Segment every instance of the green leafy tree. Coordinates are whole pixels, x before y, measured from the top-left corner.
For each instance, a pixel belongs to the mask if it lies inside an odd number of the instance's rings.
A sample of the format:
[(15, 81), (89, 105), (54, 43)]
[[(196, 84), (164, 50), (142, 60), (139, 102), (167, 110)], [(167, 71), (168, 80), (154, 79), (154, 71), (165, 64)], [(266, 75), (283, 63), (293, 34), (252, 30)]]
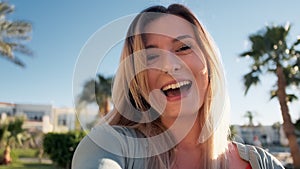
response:
[(8, 15), (14, 12), (14, 6), (9, 4), (6, 2), (0, 2), (0, 56), (7, 59), (12, 62), (22, 67), (26, 67), (25, 66), (24, 62), (19, 59), (15, 54), (18, 53), (27, 55), (32, 56), (32, 51), (23, 43), (31, 39), (31, 34), (32, 28), (31, 24), (25, 21), (13, 21), (7, 20), (7, 15)]
[(59, 133), (48, 133), (44, 136), (43, 145), (45, 153), (47, 153), (51, 159), (58, 167), (62, 167), (66, 169), (70, 169), (71, 168), (71, 164), (72, 158), (77, 146), (82, 139), (83, 139), (86, 134), (82, 131), (75, 131), (77, 132)]
[(252, 61), (250, 65), (250, 72), (244, 75), (243, 79), (245, 88), (245, 95), (246, 95), (250, 87), (259, 83), (262, 76), (268, 73), (275, 75), (276, 79), (274, 86), (270, 93), (271, 95), (271, 99), (276, 98), (280, 101), (279, 102), (283, 120), (283, 129), (289, 141), (289, 145), (295, 168), (300, 168), (300, 152), (295, 133), (295, 128), (291, 120), (291, 117), (289, 112), (288, 103), (297, 99), (296, 92), (292, 93), (288, 93), (288, 91), (293, 91), (291, 87), (299, 87), (300, 79), (300, 74), (299, 70), (300, 66), (300, 52), (297, 48), (300, 42), (299, 38), (293, 43), (287, 43), (287, 36), (290, 30), (290, 25), (285, 26), (268, 26), (261, 31), (249, 36), (249, 39), (251, 43), (251, 49), (241, 54), (240, 57), (245, 57)]
[(6, 124), (0, 124), (0, 144), (3, 145), (1, 144), (6, 144), (6, 140), (7, 126)]

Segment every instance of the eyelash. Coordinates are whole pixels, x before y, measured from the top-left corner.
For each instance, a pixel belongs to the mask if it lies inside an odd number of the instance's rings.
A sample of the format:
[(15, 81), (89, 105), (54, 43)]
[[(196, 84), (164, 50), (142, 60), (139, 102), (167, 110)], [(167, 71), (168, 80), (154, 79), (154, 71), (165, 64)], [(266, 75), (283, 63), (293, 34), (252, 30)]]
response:
[(183, 45), (178, 49), (174, 51), (176, 52), (185, 51), (191, 49), (192, 47), (192, 45)]
[[(191, 49), (192, 49), (192, 45), (190, 44), (185, 44), (183, 45), (178, 49), (174, 51), (178, 53), (183, 52), (182, 54), (184, 54), (184, 52), (186, 52)], [(150, 54), (146, 56), (147, 60), (147, 61), (151, 61), (160, 56), (157, 54)]]
[(158, 57), (160, 55), (147, 55), (147, 60), (150, 61)]

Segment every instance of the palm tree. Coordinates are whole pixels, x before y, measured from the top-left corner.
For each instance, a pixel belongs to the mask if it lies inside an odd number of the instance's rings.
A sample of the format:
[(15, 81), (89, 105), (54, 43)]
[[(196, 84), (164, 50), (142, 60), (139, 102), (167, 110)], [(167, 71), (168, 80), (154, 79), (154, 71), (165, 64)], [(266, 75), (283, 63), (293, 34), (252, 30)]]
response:
[(91, 79), (85, 82), (82, 91), (78, 97), (77, 108), (77, 112), (80, 112), (83, 108), (89, 104), (96, 103), (98, 104), (99, 108), (99, 114), (98, 112), (99, 117), (101, 117), (108, 113), (110, 111), (110, 107), (111, 91), (113, 77), (104, 77), (103, 75), (99, 74), (98, 73), (96, 81), (95, 79)]
[(251, 111), (247, 111), (244, 116), (244, 117), (248, 118), (249, 121), (248, 126), (252, 126), (250, 127), (254, 126), (253, 121), (254, 116), (252, 112)]
[(7, 164), (11, 162), (12, 161), (10, 153), (11, 153), (10, 148), (13, 142), (15, 142), (19, 144), (20, 145), (22, 145), (22, 137), (24, 133), (24, 131), (22, 127), (24, 121), (22, 117), (18, 117), (10, 119), (5, 123), (0, 125), (1, 137), (1, 142), (4, 141), (5, 143), (5, 150), (3, 153), (3, 159), (2, 163), (5, 164)]
[(105, 77), (99, 74), (97, 75), (98, 79), (95, 83), (96, 83), (95, 89), (96, 97), (97, 104), (98, 104), (100, 108), (99, 112), (100, 114), (98, 115), (102, 116), (106, 114), (110, 111), (110, 105), (111, 93), (112, 81), (112, 77), (105, 78)]
[(277, 138), (276, 142), (277, 140), (279, 144), (280, 140), (280, 133), (281, 123), (279, 122), (275, 122), (272, 126), (272, 127), (276, 132), (278, 140)]
[(15, 117), (17, 118), (12, 118), (14, 119), (10, 121), (7, 128), (7, 131), (10, 133), (7, 139), (7, 144), (10, 144), (12, 140), (13, 140), (20, 145), (23, 145), (22, 140), (23, 133), (26, 131), (22, 128), (24, 121), (25, 120), (21, 117)]
[(14, 12), (14, 6), (9, 4), (5, 2), (0, 2), (0, 56), (7, 59), (12, 62), (22, 67), (25, 67), (25, 65), (15, 54), (15, 53), (19, 53), (31, 56), (32, 55), (32, 51), (26, 46), (22, 43), (31, 39), (30, 32), (31, 34), (32, 28), (32, 27), (30, 23), (23, 21), (11, 21), (7, 20), (6, 16)]
[(289, 24), (285, 26), (268, 26), (263, 30), (249, 36), (249, 39), (252, 45), (250, 50), (239, 55), (243, 57), (249, 58), (252, 62), (250, 66), (250, 72), (244, 75), (243, 79), (245, 88), (245, 96), (252, 85), (257, 85), (261, 76), (267, 73), (275, 75), (277, 79), (271, 92), (271, 99), (276, 98), (280, 101), (279, 102), (283, 119), (283, 128), (289, 142), (290, 151), (293, 158), (295, 168), (300, 168), (300, 151), (295, 132), (295, 128), (291, 120), (291, 117), (289, 112), (288, 103), (297, 99), (297, 96), (293, 93), (287, 94), (288, 88), (291, 92), (293, 87), (299, 87), (300, 79), (300, 74), (299, 70), (300, 66), (300, 51), (296, 48), (300, 41), (300, 37), (293, 43), (289, 44), (287, 41), (287, 36), (291, 28)]
[(296, 129), (300, 131), (300, 117), (297, 121), (296, 119), (295, 125)]

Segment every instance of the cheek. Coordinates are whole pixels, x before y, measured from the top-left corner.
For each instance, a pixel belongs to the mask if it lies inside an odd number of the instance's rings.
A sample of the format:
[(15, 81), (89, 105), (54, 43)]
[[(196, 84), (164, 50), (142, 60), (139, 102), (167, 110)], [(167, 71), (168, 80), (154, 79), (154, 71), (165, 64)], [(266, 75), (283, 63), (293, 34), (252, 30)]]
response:
[(208, 78), (207, 73), (203, 74), (199, 73), (197, 77), (196, 77), (198, 94), (199, 100), (199, 106), (202, 107), (206, 99), (208, 87), (209, 86), (209, 82)]
[(199, 70), (197, 71), (203, 71), (201, 72), (207, 71), (207, 65), (206, 58), (203, 52), (199, 49), (195, 51), (197, 52), (195, 53), (193, 61), (195, 61), (192, 63), (199, 65), (197, 66)]
[(197, 69), (196, 70), (197, 75), (195, 76), (199, 76), (200, 86), (200, 88), (203, 88), (206, 92), (209, 82), (209, 73), (208, 69), (206, 65), (206, 63), (201, 62)]
[(185, 63), (193, 73), (204, 72), (206, 71), (206, 60), (204, 55), (201, 51), (197, 50), (195, 50), (195, 52), (190, 53), (192, 54), (186, 55), (186, 56), (182, 58)]
[(194, 78), (199, 78), (204, 80), (202, 81), (207, 81), (208, 78), (207, 73), (208, 72), (206, 67), (204, 63), (198, 58), (196, 59), (192, 59), (187, 61), (186, 63), (189, 69), (190, 69), (189, 71), (193, 74)]
[(196, 74), (197, 84), (199, 89), (201, 93), (205, 93), (208, 87), (209, 81), (208, 75), (207, 72), (199, 72), (197, 76)]
[(147, 78), (150, 90), (156, 89), (156, 85), (158, 80), (158, 72), (156, 70), (152, 70), (151, 69), (147, 70)]
[(190, 68), (195, 79), (197, 84), (197, 87), (199, 91), (199, 98), (200, 96), (202, 101), (204, 96), (205, 97), (209, 82), (208, 72), (206, 66), (201, 62), (193, 62), (190, 66)]

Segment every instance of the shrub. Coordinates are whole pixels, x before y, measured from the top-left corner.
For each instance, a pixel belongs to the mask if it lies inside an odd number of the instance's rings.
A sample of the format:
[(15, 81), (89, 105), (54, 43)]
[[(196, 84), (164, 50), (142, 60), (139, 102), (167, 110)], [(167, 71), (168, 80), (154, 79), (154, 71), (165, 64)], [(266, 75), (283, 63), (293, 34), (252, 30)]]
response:
[(52, 161), (56, 164), (61, 167), (68, 168), (66, 169), (70, 168), (73, 155), (74, 152), (81, 139), (85, 136), (85, 134), (82, 130), (81, 132), (77, 131), (75, 132), (61, 133), (49, 133), (45, 135), (43, 143), (45, 153), (47, 153)]

